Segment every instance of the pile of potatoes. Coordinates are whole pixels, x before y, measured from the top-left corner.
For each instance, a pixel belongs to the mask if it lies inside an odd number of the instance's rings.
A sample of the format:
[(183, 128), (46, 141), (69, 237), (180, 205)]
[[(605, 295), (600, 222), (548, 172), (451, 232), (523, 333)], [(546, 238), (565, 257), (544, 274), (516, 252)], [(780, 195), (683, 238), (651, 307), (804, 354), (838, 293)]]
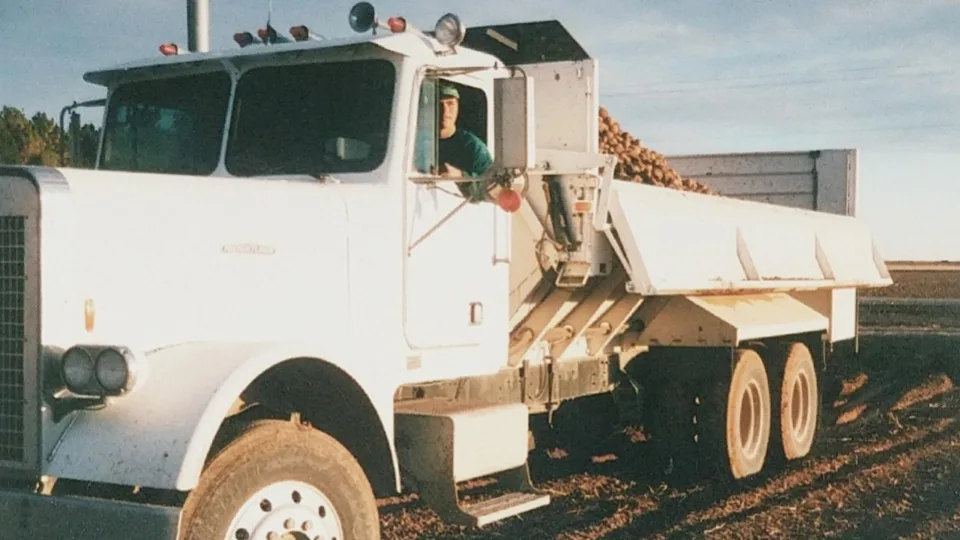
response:
[(599, 152), (615, 155), (618, 161), (615, 171), (615, 178), (681, 190), (714, 195), (719, 195), (714, 190), (698, 182), (688, 179), (684, 179), (668, 165), (665, 156), (643, 146), (641, 142), (622, 129), (605, 108), (599, 107)]

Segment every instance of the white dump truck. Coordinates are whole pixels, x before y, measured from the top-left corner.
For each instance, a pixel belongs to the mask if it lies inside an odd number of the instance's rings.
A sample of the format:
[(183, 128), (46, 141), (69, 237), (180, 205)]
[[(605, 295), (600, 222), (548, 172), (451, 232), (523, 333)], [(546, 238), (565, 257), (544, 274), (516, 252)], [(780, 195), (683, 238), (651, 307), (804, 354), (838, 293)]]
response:
[[(348, 15), (357, 36), (327, 40), (296, 26), (288, 39), (272, 31), (237, 35), (239, 49), (185, 53), (167, 44), (164, 55), (86, 74), (85, 79), (108, 89), (96, 168), (0, 167), (0, 537), (40, 539), (374, 539), (380, 537), (376, 497), (410, 490), (452, 523), (482, 526), (545, 506), (551, 499), (529, 481), (530, 419), (599, 396), (640, 411), (664, 470), (704, 464), (736, 480), (808, 453), (816, 439), (823, 374), (838, 350), (857, 339), (856, 290), (892, 282), (866, 226), (852, 216), (856, 153), (678, 157), (671, 163), (731, 197), (689, 193), (614, 179), (615, 158), (598, 153), (599, 66), (556, 21), (469, 28), (449, 13), (426, 33), (399, 17), (380, 20), (369, 3), (360, 3)], [(459, 126), (487, 144), (493, 164), (479, 176), (439, 176), (439, 85), (459, 90)], [(466, 504), (457, 490), (464, 481), (496, 478), (497, 496)]]

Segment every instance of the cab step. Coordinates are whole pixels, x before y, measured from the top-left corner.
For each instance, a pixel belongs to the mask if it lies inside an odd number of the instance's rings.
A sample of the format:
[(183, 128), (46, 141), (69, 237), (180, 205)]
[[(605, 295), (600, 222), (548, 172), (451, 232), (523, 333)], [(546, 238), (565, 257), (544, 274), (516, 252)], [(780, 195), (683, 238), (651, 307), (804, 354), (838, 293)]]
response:
[[(405, 473), (422, 500), (448, 522), (478, 528), (548, 505), (551, 497), (533, 488), (527, 462), (528, 451), (529, 413), (525, 404), (466, 404), (444, 399), (428, 399), (397, 404), (395, 412), (396, 447), (401, 470)], [(505, 493), (491, 499), (470, 503), (461, 502), (458, 483), (486, 477), (496, 479), (498, 487)]]

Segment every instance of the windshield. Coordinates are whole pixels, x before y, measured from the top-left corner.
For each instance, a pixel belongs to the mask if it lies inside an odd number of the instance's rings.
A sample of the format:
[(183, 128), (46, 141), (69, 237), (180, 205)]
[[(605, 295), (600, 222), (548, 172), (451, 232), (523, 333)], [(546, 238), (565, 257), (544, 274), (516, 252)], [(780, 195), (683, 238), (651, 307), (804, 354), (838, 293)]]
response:
[(218, 165), (226, 111), (230, 93), (231, 79), (225, 72), (210, 73), (139, 82), (119, 86), (111, 97), (105, 126), (104, 145), (100, 165), (100, 169), (179, 174), (205, 175), (212, 173)]
[(388, 131), (394, 91), (395, 71), (393, 64), (384, 60), (357, 61), (256, 68), (244, 74), (238, 84), (230, 137), (225, 160), (228, 171), (237, 176), (284, 174), (319, 174), (372, 171), (383, 162), (387, 149)]

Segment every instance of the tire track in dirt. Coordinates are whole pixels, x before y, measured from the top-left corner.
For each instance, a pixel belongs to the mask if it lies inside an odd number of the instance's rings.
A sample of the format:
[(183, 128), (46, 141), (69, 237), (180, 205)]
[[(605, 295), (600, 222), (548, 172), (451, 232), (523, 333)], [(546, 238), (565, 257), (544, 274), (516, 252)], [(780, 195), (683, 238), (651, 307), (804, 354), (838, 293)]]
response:
[[(631, 466), (644, 456), (643, 443), (624, 448), (613, 462), (589, 466), (586, 472), (558, 475), (540, 486), (555, 496), (551, 507), (476, 532), (442, 524), (435, 514), (411, 497), (402, 504), (384, 508), (384, 537), (401, 539), (488, 538), (558, 539), (703, 537), (714, 538), (800, 538), (838, 536), (856, 538), (890, 537), (890, 533), (924, 535), (925, 520), (941, 520), (927, 527), (938, 534), (960, 530), (960, 526), (949, 518), (956, 514), (959, 497), (951, 484), (960, 485), (960, 423), (954, 422), (960, 403), (957, 391), (945, 389), (942, 379), (931, 376), (926, 385), (940, 393), (931, 400), (919, 400), (913, 395), (897, 408), (897, 417), (880, 416), (825, 430), (822, 452), (777, 474), (765, 474), (740, 486), (717, 481), (704, 482), (683, 490), (651, 485)], [(556, 459), (555, 468), (576, 467)]]

